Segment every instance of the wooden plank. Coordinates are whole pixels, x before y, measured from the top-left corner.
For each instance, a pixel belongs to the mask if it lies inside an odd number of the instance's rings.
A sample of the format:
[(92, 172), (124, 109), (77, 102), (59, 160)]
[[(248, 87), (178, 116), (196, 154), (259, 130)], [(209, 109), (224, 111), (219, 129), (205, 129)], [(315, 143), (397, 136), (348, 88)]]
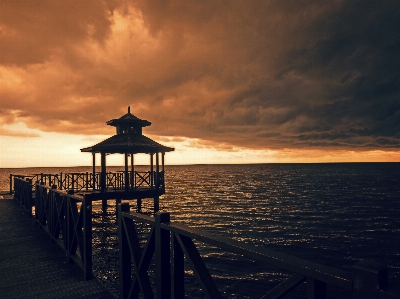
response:
[(115, 298), (104, 287), (97, 279), (82, 281), (82, 270), (74, 263), (68, 262), (64, 252), (43, 230), (35, 226), (34, 222), (17, 202), (4, 196), (0, 201), (0, 293), (2, 298), (85, 298), (102, 299)]

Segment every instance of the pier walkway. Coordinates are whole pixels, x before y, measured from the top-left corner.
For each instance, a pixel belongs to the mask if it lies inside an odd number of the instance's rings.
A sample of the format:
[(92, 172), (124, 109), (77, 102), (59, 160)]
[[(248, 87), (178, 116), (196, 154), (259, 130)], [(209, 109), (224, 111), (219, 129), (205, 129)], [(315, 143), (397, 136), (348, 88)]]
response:
[[(181, 299), (193, 291), (201, 291), (208, 298), (217, 299), (230, 298), (230, 286), (238, 282), (226, 278), (229, 272), (219, 265), (226, 263), (240, 267), (255, 262), (261, 265), (263, 274), (270, 265), (286, 272), (279, 281), (272, 281), (267, 277), (257, 281), (256, 294), (252, 294), (251, 298), (277, 299), (287, 295), (297, 298), (300, 291), (308, 299), (350, 298), (355, 299), (400, 299), (398, 278), (394, 276), (395, 281), (389, 281), (389, 266), (362, 259), (346, 270), (328, 266), (265, 248), (256, 246), (171, 221), (170, 214), (166, 212), (155, 212), (152, 216), (132, 211), (129, 202), (117, 203), (116, 223), (112, 237), (117, 243), (118, 263), (114, 260), (102, 260), (106, 268), (118, 265), (118, 273), (113, 278), (118, 277), (119, 298), (172, 299)], [(14, 196), (0, 193), (0, 298), (114, 298), (97, 279), (93, 278), (94, 243), (93, 226), (93, 201), (88, 194), (76, 194), (42, 184), (35, 184), (34, 198), (32, 190), (32, 180), (14, 177)], [(221, 254), (207, 255), (207, 248), (217, 249)], [(235, 256), (243, 257), (246, 261), (237, 261)], [(236, 290), (232, 294), (236, 298)]]
[(97, 279), (82, 281), (82, 270), (73, 262), (69, 262), (63, 251), (57, 244), (53, 243), (46, 233), (35, 224), (35, 220), (27, 215), (25, 210), (14, 200), (12, 195), (1, 192), (0, 197), (0, 297), (5, 299), (12, 298), (77, 298), (110, 299), (114, 298)]

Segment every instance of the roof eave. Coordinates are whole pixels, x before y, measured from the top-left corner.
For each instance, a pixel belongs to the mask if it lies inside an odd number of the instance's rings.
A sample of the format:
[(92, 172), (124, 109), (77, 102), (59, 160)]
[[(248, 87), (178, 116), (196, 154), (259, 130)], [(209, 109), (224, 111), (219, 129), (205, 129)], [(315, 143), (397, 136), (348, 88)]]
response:
[(83, 148), (79, 150), (82, 152), (93, 152), (93, 147), (86, 147), (88, 148)]
[(101, 152), (113, 154), (116, 153), (124, 154), (123, 153), (137, 154), (142, 153), (163, 153), (170, 152), (175, 150), (174, 148), (166, 147), (164, 146), (155, 148), (151, 147), (97, 147), (93, 146), (95, 147), (90, 147), (81, 149), (81, 152), (86, 152), (99, 153)]

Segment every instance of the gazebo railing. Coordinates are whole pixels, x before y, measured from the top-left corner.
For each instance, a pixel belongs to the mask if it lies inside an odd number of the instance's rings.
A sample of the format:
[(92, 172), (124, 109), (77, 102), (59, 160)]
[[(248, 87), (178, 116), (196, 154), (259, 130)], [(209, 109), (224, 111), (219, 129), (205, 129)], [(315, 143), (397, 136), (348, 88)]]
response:
[(123, 172), (107, 172), (106, 177), (106, 187), (109, 189), (119, 190), (123, 190), (125, 187), (125, 173)]
[(151, 173), (150, 171), (148, 172), (135, 172), (134, 175), (134, 186), (137, 188), (146, 186), (150, 187), (152, 185), (151, 182)]
[[(100, 183), (101, 173), (99, 172), (93, 173), (86, 172), (82, 173), (70, 173), (48, 174), (43, 173), (30, 175), (16, 175), (10, 174), (10, 194), (15, 190), (15, 178), (25, 179), (29, 179), (33, 182), (32, 191), (34, 191), (35, 182), (51, 186), (56, 185), (59, 190), (73, 190), (74, 192), (89, 191), (100, 191), (101, 189)], [(130, 171), (128, 174), (129, 190), (135, 190), (141, 188), (164, 188), (164, 172), (162, 171), (157, 172), (145, 171)], [(125, 172), (117, 171), (119, 172), (106, 172), (106, 189), (115, 191), (120, 190), (125, 190)]]
[(62, 174), (61, 172), (58, 183), (59, 184), (55, 183), (58, 187), (60, 189), (64, 190), (85, 191), (93, 190), (93, 174), (88, 172), (84, 173), (68, 173)]

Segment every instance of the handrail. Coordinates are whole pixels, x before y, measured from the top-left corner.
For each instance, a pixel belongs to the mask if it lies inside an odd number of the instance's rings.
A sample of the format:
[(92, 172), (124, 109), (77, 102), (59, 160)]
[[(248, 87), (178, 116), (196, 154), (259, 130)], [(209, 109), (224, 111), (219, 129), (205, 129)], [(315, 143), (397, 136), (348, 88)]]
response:
[[(184, 272), (183, 261), (185, 256), (208, 298), (223, 298), (207, 268), (193, 240), (216, 247), (228, 252), (241, 255), (246, 258), (279, 267), (295, 273), (261, 298), (279, 298), (301, 284), (305, 282), (307, 286), (307, 298), (326, 298), (326, 288), (328, 284), (350, 292), (354, 299), (400, 298), (400, 294), (394, 294), (387, 288), (388, 280), (388, 274), (387, 267), (368, 261), (361, 261), (354, 265), (351, 272), (327, 266), (296, 257), (232, 240), (224, 237), (180, 224), (170, 222), (169, 213), (156, 213), (154, 218), (137, 213), (131, 212), (128, 203), (118, 204), (119, 257), (120, 271), (120, 286), (121, 298), (137, 298), (141, 293), (143, 298), (171, 298), (175, 299), (184, 298)], [(146, 246), (142, 249), (138, 241), (137, 222), (149, 224), (151, 228), (147, 241)], [(150, 285), (148, 272), (149, 262), (154, 254), (156, 267), (155, 274), (155, 294)], [(131, 263), (133, 263), (134, 277), (131, 277)]]
[(249, 257), (253, 259), (297, 273), (348, 290), (352, 289), (351, 273), (310, 261), (286, 254), (237, 241), (218, 235), (197, 229), (191, 228), (181, 224), (175, 223), (169, 223), (167, 224), (161, 224), (161, 228), (168, 230), (175, 234), (197, 240), (233, 253)]
[(24, 208), (27, 212), (29, 217), (33, 216), (32, 215), (32, 208), (34, 204), (32, 194), (32, 179), (14, 176), (14, 199), (16, 199)]
[[(65, 190), (74, 190), (75, 192), (86, 191), (101, 191), (100, 180), (101, 173), (99, 172), (94, 173), (86, 172), (81, 173), (77, 172), (70, 173), (48, 174), (43, 173), (28, 175), (18, 175), (10, 174), (10, 193), (11, 195), (14, 189), (14, 178), (31, 179), (33, 183), (32, 187), (32, 191), (34, 190), (36, 182), (45, 184), (49, 186), (56, 185), (58, 189)], [(154, 172), (153, 176), (150, 171), (135, 171), (133, 173), (128, 171), (129, 190), (135, 190), (141, 188), (156, 188), (161, 189), (165, 188), (164, 183), (164, 171)], [(120, 190), (125, 190), (125, 172), (118, 171), (116, 172), (106, 172), (106, 189), (115, 191)]]
[(58, 190), (56, 184), (51, 187), (42, 184), (35, 184), (35, 219), (42, 229), (47, 232), (52, 239), (64, 250), (68, 258), (73, 261), (81, 267), (83, 271), (83, 275), (85, 280), (93, 278), (92, 269), (92, 202), (85, 195), (81, 196), (74, 195), (73, 191)]

